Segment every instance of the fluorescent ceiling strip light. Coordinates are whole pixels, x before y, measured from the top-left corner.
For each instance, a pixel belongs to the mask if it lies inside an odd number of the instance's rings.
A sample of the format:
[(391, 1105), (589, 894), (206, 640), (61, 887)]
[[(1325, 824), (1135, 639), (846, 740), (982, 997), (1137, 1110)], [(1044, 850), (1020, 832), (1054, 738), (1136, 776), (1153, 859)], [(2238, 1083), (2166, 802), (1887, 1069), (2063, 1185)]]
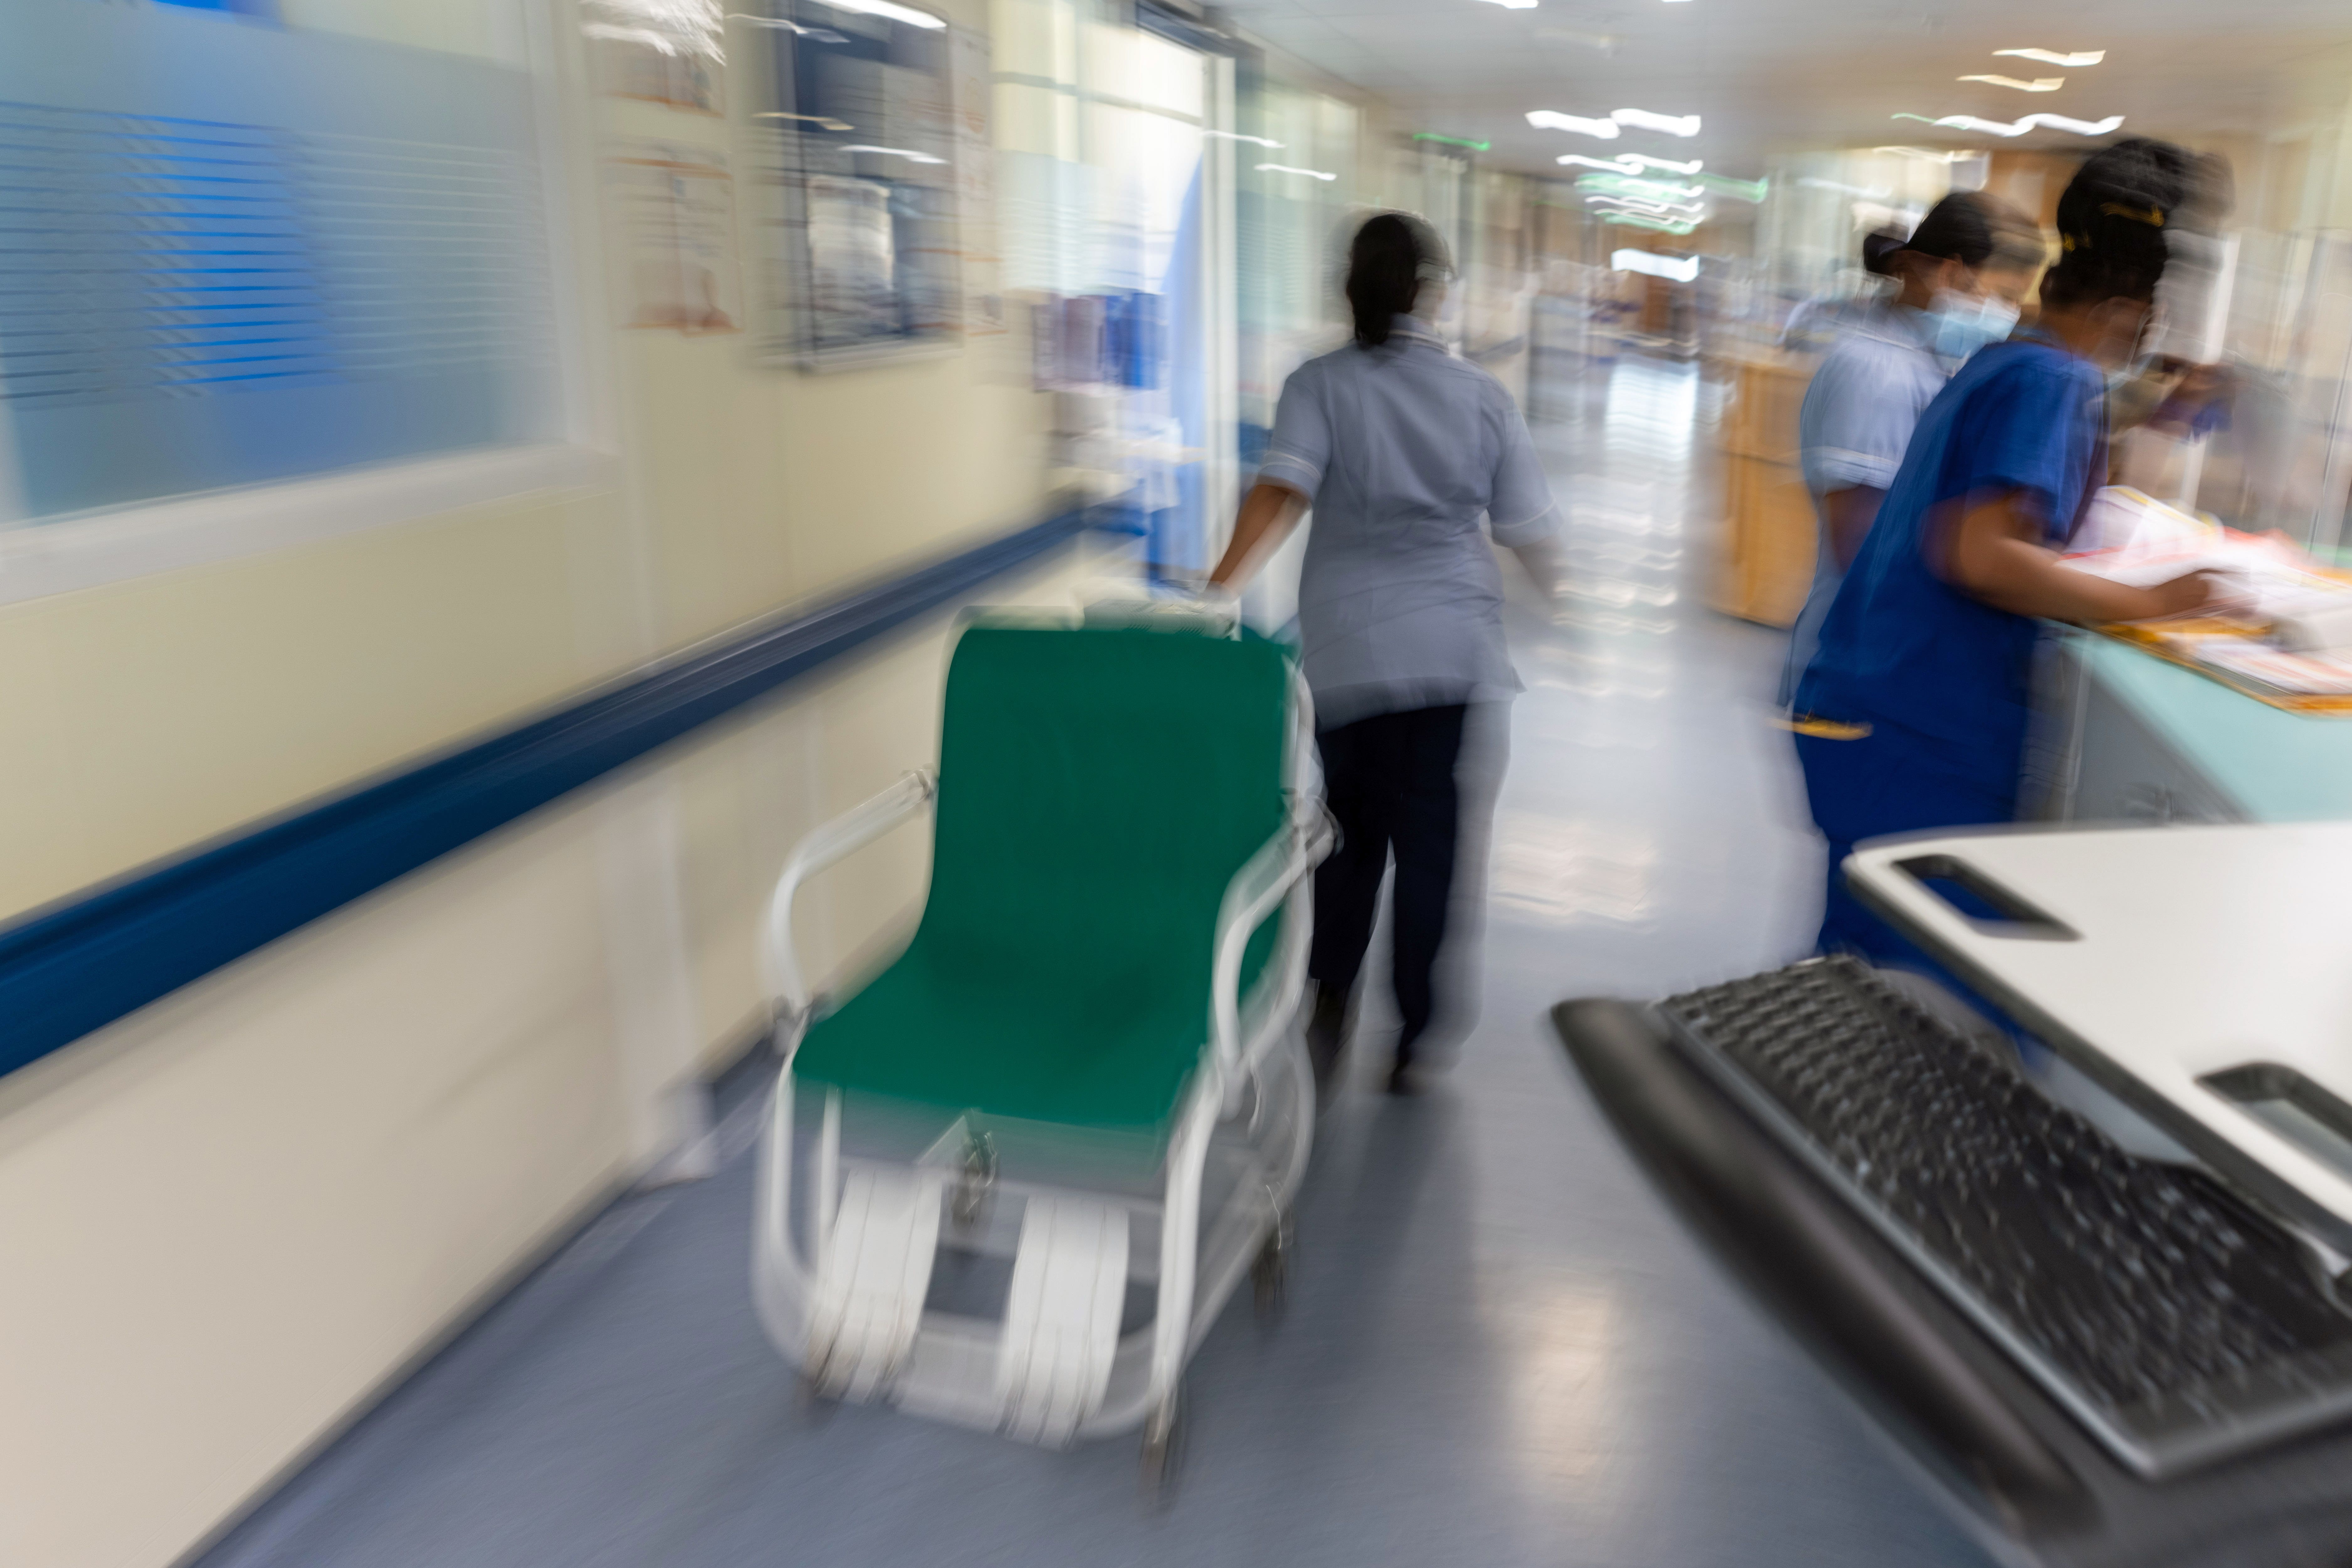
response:
[(2020, 58), (2064, 68), (2083, 68), (2099, 64), (2104, 58), (2104, 50), (2070, 53), (2062, 53), (2036, 47), (1994, 50), (1994, 55)]
[(1300, 175), (1326, 182), (1335, 181), (1338, 177), (1336, 174), (1270, 163), (1264, 163), (1254, 166), (1256, 171), (1282, 173)]
[(1896, 113), (1893, 119), (1914, 121), (1935, 126), (1973, 131), (2007, 137), (2018, 137), (2041, 125), (2085, 136), (2105, 135), (2121, 127), (2125, 117), (2117, 114), (2098, 121), (2087, 121), (2053, 114), (2032, 114), (2007, 124), (1969, 115), (1954, 115), (1935, 119), (1910, 113)]
[(943, 19), (929, 13), (895, 4), (890, 0), (820, 0), (834, 9), (874, 16), (927, 29), (943, 29), (947, 24)]
[(1286, 145), (1278, 141), (1266, 138), (1219, 130), (1211, 129), (1202, 132), (1206, 137), (1255, 144), (1269, 150), (1282, 150)]
[(1582, 166), (1636, 177), (1643, 169), (1653, 169), (1686, 175), (1697, 174), (1704, 166), (1703, 159), (1681, 163), (1631, 153), (1622, 154), (1613, 159), (1601, 159), (1574, 153), (1559, 155), (1556, 160), (1558, 164)]
[(1493, 4), (1507, 9), (1523, 9), (1535, 8), (1539, 0), (1485, 0), (1485, 3)]
[(1542, 129), (1552, 129), (1586, 134), (1604, 139), (1614, 139), (1621, 135), (1621, 130), (1614, 119), (1592, 119), (1548, 110), (1537, 110), (1527, 113), (1526, 120), (1531, 126)]
[(1612, 253), (1611, 265), (1613, 270), (1630, 271), (1681, 282), (1691, 282), (1696, 278), (1702, 259), (1696, 256), (1675, 258), (1637, 249), (1623, 248)]
[(1686, 175), (1698, 174), (1704, 167), (1704, 160), (1678, 162), (1626, 152), (1609, 159), (1598, 159), (1580, 154), (1562, 154), (1555, 160), (1559, 164), (1583, 166), (1636, 177), (1643, 169), (1652, 169)]
[(1618, 109), (1606, 119), (1587, 118), (1551, 110), (1530, 110), (1525, 118), (1532, 127), (1560, 130), (1614, 140), (1624, 127), (1650, 130), (1685, 137), (1697, 134), (1701, 128), (1701, 119), (1698, 115), (1669, 116), (1637, 109)]
[(1694, 232), (1698, 226), (1695, 221), (1654, 218), (1633, 213), (1608, 213), (1601, 217), (1604, 223), (1633, 226), (1676, 236), (1686, 236)]
[(1575, 182), (1580, 190), (1634, 196), (1643, 199), (1664, 199), (1698, 196), (1706, 193), (1705, 184), (1680, 185), (1612, 172), (1581, 176)]
[(2037, 93), (2054, 91), (2063, 87), (2065, 79), (2062, 77), (2042, 78), (2026, 80), (1998, 74), (1977, 74), (1963, 76), (1956, 79), (1964, 82), (1978, 82), (1999, 86), (2022, 91)]
[(1620, 109), (1612, 111), (1611, 119), (1622, 126), (1655, 131), (1685, 138), (1697, 134), (1701, 128), (1701, 119), (1698, 115), (1671, 116), (1636, 109)]
[(1692, 160), (1683, 163), (1631, 153), (1618, 154), (1618, 163), (1659, 170), (1685, 175), (1698, 174), (1704, 166), (1704, 160)]
[(848, 153), (865, 153), (901, 157), (916, 163), (930, 164), (940, 164), (946, 163), (946, 159), (916, 151), (866, 144), (857, 144), (840, 148), (842, 152)]
[(1585, 198), (1590, 205), (1605, 206), (1612, 211), (1636, 213), (1643, 216), (1696, 220), (1706, 216), (1707, 208), (1704, 203), (1680, 204), (1653, 202), (1633, 198), (1597, 195)]

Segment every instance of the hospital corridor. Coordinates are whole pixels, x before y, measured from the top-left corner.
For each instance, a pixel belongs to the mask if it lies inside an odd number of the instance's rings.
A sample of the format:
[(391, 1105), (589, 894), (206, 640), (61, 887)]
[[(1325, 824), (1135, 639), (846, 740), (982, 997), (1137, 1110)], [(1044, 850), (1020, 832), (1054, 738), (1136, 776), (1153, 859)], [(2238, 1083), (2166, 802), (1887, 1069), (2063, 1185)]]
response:
[(2112, 9), (1698, 0), (0, 0), (0, 1568), (2352, 1568), (2352, 16), (2305, 0)]

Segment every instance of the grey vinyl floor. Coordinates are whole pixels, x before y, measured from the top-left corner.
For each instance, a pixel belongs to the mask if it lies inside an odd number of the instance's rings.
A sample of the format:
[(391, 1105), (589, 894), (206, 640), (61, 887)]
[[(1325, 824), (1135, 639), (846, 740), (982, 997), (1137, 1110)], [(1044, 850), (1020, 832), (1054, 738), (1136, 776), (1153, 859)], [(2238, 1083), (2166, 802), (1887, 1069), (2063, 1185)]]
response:
[[(1298, 1215), (1301, 1249), (1285, 1319), (1262, 1327), (1243, 1296), (1214, 1327), (1189, 1374), (1189, 1438), (1180, 1495), (1163, 1514), (1139, 1507), (1134, 1447), (1122, 1440), (1054, 1454), (866, 1407), (810, 1412), (753, 1321), (746, 1284), (751, 1166), (739, 1152), (711, 1179), (625, 1199), (259, 1510), (204, 1560), (204, 1568), (728, 1568), (754, 1564), (949, 1568), (970, 1564), (1589, 1565), (1598, 1568), (1927, 1568), (1985, 1563), (1838, 1393), (1738, 1296), (1645, 1187), (1584, 1096), (1542, 1017), (1570, 994), (1648, 995), (1784, 962), (1809, 942), (1822, 865), (1784, 739), (1767, 717), (1781, 639), (1703, 607), (1717, 483), (1707, 457), (1717, 392), (1693, 367), (1631, 358), (1571, 369), (1538, 403), (1563, 415), (1538, 431), (1568, 513), (1579, 596), (1557, 617), (1515, 597), (1511, 631), (1527, 692), (1513, 708), (1474, 975), (1477, 1018), (1431, 1092), (1409, 1101), (1381, 1097), (1382, 1004), (1368, 1002), (1349, 1083), (1326, 1122)], [(729, 1090), (739, 1130), (761, 1087), (747, 1074)]]

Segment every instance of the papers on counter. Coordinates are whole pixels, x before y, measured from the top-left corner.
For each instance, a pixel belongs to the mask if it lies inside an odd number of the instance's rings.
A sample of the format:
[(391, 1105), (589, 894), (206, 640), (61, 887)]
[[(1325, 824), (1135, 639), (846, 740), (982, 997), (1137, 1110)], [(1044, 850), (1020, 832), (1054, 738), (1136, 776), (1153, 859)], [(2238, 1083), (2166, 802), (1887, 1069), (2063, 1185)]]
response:
[(2304, 653), (2288, 652), (2256, 639), (2224, 635), (2158, 634), (2158, 643), (2200, 663), (2282, 692), (2303, 695), (2352, 696), (2352, 650)]
[(2095, 496), (2064, 564), (2112, 581), (2145, 588), (2199, 570), (2215, 574), (2229, 602), (2226, 610), (2204, 612), (2194, 621), (2142, 623), (2133, 630), (2138, 639), (2251, 689), (2315, 698), (2352, 697), (2352, 579), (2322, 568), (2282, 538), (2242, 534), (2196, 518), (2123, 487), (2108, 487)]
[(2277, 537), (2242, 534), (2200, 520), (2124, 487), (2107, 487), (2094, 499), (2064, 563), (2108, 580), (2137, 587), (2150, 586), (2200, 570), (2219, 576), (2236, 614), (2261, 622), (2325, 612), (2339, 605), (2352, 605), (2352, 584), (2321, 571), (2300, 551)]

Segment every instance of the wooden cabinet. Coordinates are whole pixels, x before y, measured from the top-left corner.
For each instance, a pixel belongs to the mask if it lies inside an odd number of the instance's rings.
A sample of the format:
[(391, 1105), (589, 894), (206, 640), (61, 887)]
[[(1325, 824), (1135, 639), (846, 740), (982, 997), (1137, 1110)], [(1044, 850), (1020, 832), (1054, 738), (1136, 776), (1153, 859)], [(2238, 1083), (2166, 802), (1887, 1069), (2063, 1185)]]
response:
[(1752, 350), (1730, 360), (1733, 390), (1721, 429), (1725, 519), (1711, 602), (1717, 609), (1735, 616), (1780, 628), (1794, 624), (1810, 587), (1816, 556), (1817, 520), (1797, 461), (1797, 416), (1813, 364), (1808, 357)]

